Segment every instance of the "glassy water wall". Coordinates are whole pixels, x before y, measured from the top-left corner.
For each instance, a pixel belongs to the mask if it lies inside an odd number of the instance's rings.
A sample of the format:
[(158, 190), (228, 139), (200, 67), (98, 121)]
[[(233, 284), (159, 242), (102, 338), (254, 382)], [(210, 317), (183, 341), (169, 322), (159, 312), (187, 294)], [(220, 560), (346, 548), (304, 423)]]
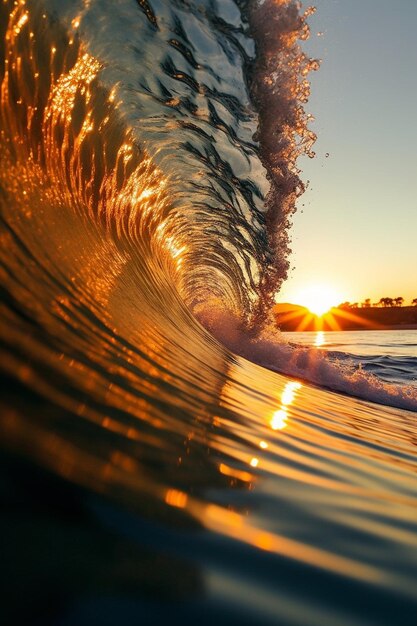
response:
[[(258, 139), (272, 128), (256, 116), (269, 65), (277, 54), (289, 80), (304, 62), (294, 46), (305, 25), (296, 3), (277, 3), (273, 23), (281, 48), (256, 54), (244, 3), (127, 2), (2, 2), (0, 195), (1, 235), (0, 365), (2, 373), (1, 411), (3, 602), (4, 623), (111, 624), (178, 619), (225, 623), (339, 624), (415, 622), (416, 602), (413, 580), (416, 569), (415, 413), (373, 404), (311, 386), (299, 376), (287, 377), (267, 370), (229, 351), (219, 338), (262, 363), (267, 345), (254, 339), (253, 321), (286, 271), (286, 226), (298, 189), (290, 127), (281, 130), (276, 161), (267, 146), (262, 152)], [(278, 96), (292, 95), (280, 124), (293, 127), (298, 95), (275, 83)], [(254, 30), (269, 26), (259, 15), (251, 21)], [(212, 334), (192, 315), (197, 309), (212, 330)]]

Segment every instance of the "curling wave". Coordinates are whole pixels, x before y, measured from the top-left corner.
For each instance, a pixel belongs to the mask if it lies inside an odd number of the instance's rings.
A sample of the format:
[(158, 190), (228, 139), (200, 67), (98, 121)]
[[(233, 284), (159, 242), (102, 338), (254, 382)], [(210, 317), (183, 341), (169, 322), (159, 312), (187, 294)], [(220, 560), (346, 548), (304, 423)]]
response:
[[(33, 202), (29, 198), (42, 187), (46, 203), (59, 202), (82, 217), (105, 226), (115, 237), (134, 245), (145, 245), (171, 271), (183, 299), (191, 306), (211, 296), (222, 298), (224, 304), (244, 318), (263, 309), (286, 276), (288, 218), (302, 189), (295, 163), (298, 154), (309, 149), (314, 137), (307, 129), (308, 117), (301, 108), (309, 90), (304, 75), (314, 65), (300, 50), (296, 38), (306, 36), (306, 24), (295, 3), (279, 5), (268, 1), (259, 8), (239, 10), (232, 2), (196, 7), (187, 3), (161, 4), (156, 15), (147, 3), (119, 2), (110, 7), (105, 3), (28, 2), (2, 4), (2, 21), (6, 28), (1, 100), (2, 172), (19, 169), (2, 181), (5, 192), (17, 194), (10, 181), (25, 178), (25, 187), (35, 186), (18, 199), (23, 206)], [(262, 113), (259, 121), (250, 92)]]
[[(361, 386), (342, 377), (323, 360), (311, 369), (308, 352), (282, 345), (266, 328), (272, 296), (286, 277), (290, 218), (303, 187), (296, 164), (298, 154), (311, 153), (313, 138), (303, 104), (309, 94), (305, 75), (318, 64), (304, 55), (297, 43), (308, 35), (305, 13), (297, 1), (266, 0), (257, 4), (236, 0), (1, 0), (0, 5), (0, 365), (3, 387), (0, 397), (0, 453), (4, 470), (0, 483), (3, 508), (4, 571), (10, 572), (2, 605), (7, 623), (39, 621), (77, 626), (94, 623), (140, 623), (144, 614), (191, 623), (287, 624), (366, 623), (392, 624), (400, 615), (415, 616), (416, 602), (413, 575), (417, 570), (415, 507), (416, 503), (415, 414), (327, 392), (323, 386), (358, 395)], [(415, 410), (415, 398), (383, 394), (369, 382), (361, 383), (364, 397)], [(25, 603), (6, 590), (26, 589)], [(297, 381), (268, 370), (264, 366), (296, 376)]]

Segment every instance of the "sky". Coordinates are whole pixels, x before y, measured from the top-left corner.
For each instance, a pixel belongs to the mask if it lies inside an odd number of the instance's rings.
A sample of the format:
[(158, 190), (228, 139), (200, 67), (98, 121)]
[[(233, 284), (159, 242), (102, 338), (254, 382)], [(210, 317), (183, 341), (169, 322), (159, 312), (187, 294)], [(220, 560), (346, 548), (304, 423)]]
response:
[(316, 117), (311, 129), (319, 136), (315, 145), (316, 159), (301, 158), (298, 163), (304, 181), (310, 181), (308, 191), (301, 197), (293, 223), (289, 277), (276, 299), (280, 302), (297, 302), (299, 292), (310, 284), (323, 283), (337, 291), (341, 301), (360, 302), (367, 298), (376, 303), (381, 297), (404, 297), (406, 305), (417, 293), (417, 0), (316, 0), (317, 13), (308, 19), (312, 35), (304, 48), (311, 56), (322, 59), (320, 71), (310, 74), (311, 96), (305, 109)]

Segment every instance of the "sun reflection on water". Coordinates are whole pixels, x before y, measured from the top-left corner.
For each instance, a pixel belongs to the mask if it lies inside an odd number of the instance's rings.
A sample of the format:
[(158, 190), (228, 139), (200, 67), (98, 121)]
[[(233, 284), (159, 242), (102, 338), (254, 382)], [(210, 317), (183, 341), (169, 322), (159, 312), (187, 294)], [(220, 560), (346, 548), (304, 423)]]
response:
[(169, 505), (178, 508), (185, 508), (187, 504), (188, 498), (187, 494), (181, 491), (174, 489), (168, 489), (165, 496), (165, 502)]
[(325, 344), (326, 343), (325, 338), (324, 332), (322, 331), (317, 331), (315, 340), (314, 345), (317, 347), (319, 347)]
[(281, 396), (281, 406), (278, 410), (274, 412), (272, 417), (270, 421), (270, 425), (273, 430), (280, 430), (284, 429), (287, 425), (288, 415), (288, 406), (292, 404), (294, 401), (296, 393), (301, 387), (301, 383), (294, 381), (289, 381), (285, 386)]

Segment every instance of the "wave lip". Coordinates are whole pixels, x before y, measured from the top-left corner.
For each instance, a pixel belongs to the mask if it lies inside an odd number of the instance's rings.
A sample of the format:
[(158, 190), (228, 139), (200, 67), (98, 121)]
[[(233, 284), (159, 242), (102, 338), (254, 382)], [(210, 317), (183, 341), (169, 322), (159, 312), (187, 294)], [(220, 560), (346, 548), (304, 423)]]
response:
[(266, 0), (262, 2), (253, 2), (249, 11), (251, 30), (257, 44), (257, 55), (255, 59), (251, 92), (259, 110), (259, 124), (258, 133), (261, 159), (266, 169), (270, 188), (267, 198), (266, 222), (270, 252), (270, 266), (264, 275), (263, 294), (269, 310), (272, 304), (274, 295), (287, 275), (288, 266), (290, 217), (296, 211), (296, 201), (305, 190), (296, 161), (302, 155), (314, 156), (312, 149), (316, 136), (309, 126), (312, 116), (305, 111), (304, 106), (309, 97), (310, 87), (307, 77), (308, 73), (319, 68), (319, 61), (308, 57), (303, 51), (299, 42), (307, 39), (310, 35), (307, 19), (315, 10), (312, 6), (302, 13), (300, 3), (292, 0)]

